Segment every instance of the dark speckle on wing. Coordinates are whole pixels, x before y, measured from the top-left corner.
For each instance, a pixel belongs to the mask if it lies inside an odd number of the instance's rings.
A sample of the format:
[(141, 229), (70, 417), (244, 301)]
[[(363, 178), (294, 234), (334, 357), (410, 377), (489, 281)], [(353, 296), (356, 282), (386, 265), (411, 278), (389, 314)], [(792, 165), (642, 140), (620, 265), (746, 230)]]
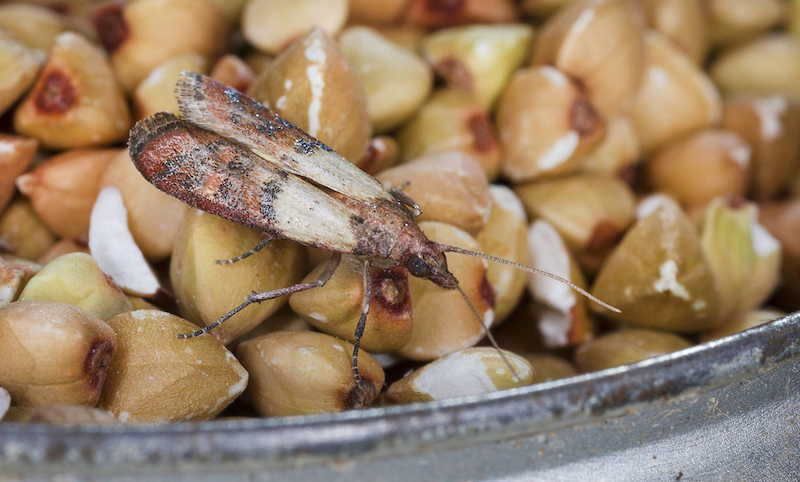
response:
[(195, 159), (194, 154), (185, 154), (181, 155), (176, 155), (164, 159), (162, 170), (153, 173), (153, 177), (156, 181), (162, 179), (178, 185), (187, 190), (191, 190), (199, 188), (205, 181), (202, 171), (194, 169), (186, 169), (186, 165), (192, 165)]
[(233, 193), (234, 189), (231, 180), (228, 178), (223, 178), (219, 185), (217, 189), (217, 198), (224, 202), (228, 203), (232, 202), (234, 198)]
[(227, 168), (230, 171), (231, 175), (238, 176), (242, 176), (248, 173), (250, 168), (249, 163), (245, 163), (239, 156), (235, 156), (233, 160), (228, 163)]
[(240, 99), (241, 93), (237, 91), (238, 90), (231, 88), (227, 88), (224, 92), (230, 102), (236, 103), (240, 102), (241, 98)]
[(309, 140), (300, 138), (295, 140), (293, 144), (293, 149), (300, 154), (307, 155), (312, 154), (317, 146), (314, 142)]
[(276, 178), (266, 183), (262, 188), (262, 193), (260, 201), (260, 210), (265, 222), (270, 225), (275, 225), (275, 218), (274, 203), (280, 193), (282, 182)]
[(319, 141), (313, 138), (301, 138), (303, 137), (295, 139), (293, 143), (292, 148), (297, 152), (304, 155), (310, 155), (314, 153), (316, 149), (321, 149), (327, 151), (332, 151), (331, 148)]

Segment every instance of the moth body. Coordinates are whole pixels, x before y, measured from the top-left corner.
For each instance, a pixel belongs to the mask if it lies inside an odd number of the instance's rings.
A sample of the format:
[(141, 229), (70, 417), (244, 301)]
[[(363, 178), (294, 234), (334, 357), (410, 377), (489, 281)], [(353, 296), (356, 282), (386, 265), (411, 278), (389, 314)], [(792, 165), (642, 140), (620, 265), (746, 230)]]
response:
[(445, 256), (437, 244), (428, 240), (418, 227), (409, 209), (372, 177), (275, 113), (229, 87), (199, 74), (183, 73), (177, 89), (182, 118), (164, 111), (139, 122), (132, 130), (129, 145), (131, 158), (145, 178), (160, 189), (194, 207), (282, 238), (333, 252), (368, 257), (376, 267), (404, 266), (414, 275), (425, 278), (445, 287), (453, 287), (458, 283), (447, 269)]

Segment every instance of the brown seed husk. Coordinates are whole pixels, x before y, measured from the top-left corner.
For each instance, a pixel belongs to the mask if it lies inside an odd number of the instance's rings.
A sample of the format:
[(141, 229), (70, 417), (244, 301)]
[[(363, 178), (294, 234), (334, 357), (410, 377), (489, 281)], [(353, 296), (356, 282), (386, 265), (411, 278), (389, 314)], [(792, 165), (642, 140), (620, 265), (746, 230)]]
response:
[(482, 167), (475, 158), (468, 154), (456, 151), (442, 151), (425, 155), (411, 162), (389, 169), (378, 174), (377, 179), (388, 188), (397, 188), (406, 183), (410, 182), (403, 192), (416, 201), (424, 213), (416, 221), (437, 221), (454, 225), (474, 236), (484, 228), (489, 219), (492, 203), (487, 179)]
[(246, 92), (253, 81), (255, 77), (255, 71), (245, 61), (233, 54), (226, 54), (220, 58), (211, 70), (210, 76), (215, 79), (236, 89), (241, 92)]
[(586, 173), (568, 177), (534, 182), (518, 185), (515, 190), (531, 218), (541, 218), (551, 223), (559, 232), (582, 266), (591, 272), (596, 272), (634, 219), (635, 200), (633, 193), (627, 184), (615, 177)]
[(800, 199), (784, 200), (761, 204), (759, 214), (759, 222), (780, 242), (783, 252), (780, 289), (791, 302), (790, 306), (795, 306), (797, 298), (797, 293), (800, 293)]
[(577, 171), (584, 156), (602, 140), (605, 134), (605, 124), (585, 95), (572, 80), (554, 67), (545, 66), (518, 70), (499, 100), (497, 111), (497, 126), (504, 153), (503, 174), (514, 182), (529, 180), (537, 177), (558, 175)]
[(126, 296), (114, 282), (104, 274), (91, 256), (83, 253), (70, 253), (57, 258), (46, 265), (28, 282), (20, 295), (20, 299), (35, 300), (53, 300), (79, 307), (97, 316), (103, 320), (107, 320), (121, 313), (131, 311), (132, 307)]
[(246, 40), (260, 50), (269, 54), (278, 54), (294, 41), (304, 36), (313, 28), (319, 28), (327, 34), (333, 36), (337, 34), (347, 20), (348, 4), (347, 0), (252, 0), (247, 3), (242, 14), (242, 32)]
[[(245, 297), (253, 292), (260, 292), (289, 287), (300, 281), (306, 269), (305, 251), (300, 245), (284, 240), (276, 240), (256, 254), (235, 263), (222, 265), (215, 264), (215, 260), (228, 260), (251, 250), (264, 238), (262, 232), (198, 210), (190, 210), (174, 250), (170, 265), (170, 277), (177, 302), (183, 316), (201, 326), (209, 325), (245, 301)], [(218, 339), (225, 344), (251, 330), (288, 301), (285, 296), (246, 307), (238, 314), (211, 332)]]
[(800, 156), (800, 103), (793, 99), (783, 96), (734, 95), (725, 99), (722, 123), (722, 127), (738, 134), (752, 147), (751, 165), (752, 183), (749, 194), (757, 200), (765, 201), (785, 191), (792, 177), (797, 171), (797, 160)]
[(212, 63), (226, 49), (229, 28), (227, 20), (220, 12), (218, 7), (212, 0), (135, 0), (125, 3), (107, 3), (93, 12), (92, 20), (109, 55), (116, 75), (125, 92), (131, 93), (142, 79), (157, 65), (167, 59), (190, 52), (194, 52), (205, 57)]
[(284, 331), (314, 331), (314, 326), (292, 310), (288, 304), (287, 304), (263, 322), (242, 336), (225, 346), (234, 354), (239, 345), (245, 341), (256, 338), (269, 333)]
[[(485, 253), (494, 256), (525, 265), (530, 265), (530, 257), (527, 246), (527, 220), (523, 205), (519, 199), (508, 187), (501, 185), (493, 185), (489, 187), (492, 200), (492, 207), (489, 219), (485, 227), (475, 238)], [(523, 295), (528, 277), (526, 272), (511, 266), (495, 262), (489, 262), (486, 275), (495, 292), (495, 315), (496, 323), (503, 321), (514, 309)]]
[[(293, 310), (302, 316), (320, 331), (352, 343), (357, 323), (360, 317), (363, 297), (363, 258), (345, 255), (331, 279), (322, 287), (296, 293), (290, 296), (289, 303)], [(373, 353), (382, 353), (396, 350), (404, 346), (410, 339), (412, 330), (412, 310), (410, 292), (408, 281), (408, 272), (403, 268), (396, 267), (387, 269), (372, 268), (370, 276), (371, 295), (369, 312), (366, 321), (366, 326), (360, 345), (364, 350)], [(314, 282), (322, 272), (327, 263), (323, 263), (306, 276), (302, 282)]]
[(522, 11), (523, 13), (532, 17), (543, 18), (549, 17), (556, 12), (562, 7), (570, 3), (575, 0), (522, 0), (521, 5)]
[[(435, 401), (444, 399), (489, 393), (494, 391), (530, 385), (534, 380), (534, 373), (527, 361), (519, 355), (503, 350), (504, 359), (496, 349), (491, 347), (473, 347), (449, 354), (422, 367), (394, 383), (388, 389), (384, 398), (385, 403), (396, 404)], [(517, 377), (509, 369), (506, 360), (512, 364)]]
[(692, 346), (688, 341), (674, 334), (642, 329), (630, 329), (610, 333), (588, 342), (577, 349), (574, 356), (574, 361), (579, 370), (584, 373), (592, 372), (634, 363), (661, 355), (688, 348)]
[(710, 68), (710, 75), (721, 91), (729, 93), (773, 94), (790, 96), (794, 98), (800, 97), (800, 39), (783, 33), (777, 33), (760, 37), (739, 47), (728, 50), (715, 59)]
[(513, 72), (519, 68), (528, 56), (534, 30), (529, 25), (521, 24), (503, 24), (501, 25), (475, 25), (439, 30), (428, 35), (422, 42), (423, 55), (448, 85), (469, 92), (484, 108), (491, 108), (509, 81)]
[(475, 23), (505, 23), (517, 21), (519, 14), (516, 5), (510, 0), (465, 0), (461, 1), (423, 0), (409, 0), (406, 4), (403, 18), (404, 22), (412, 25), (424, 27), (444, 27), (456, 25)]
[(578, 81), (584, 88), (590, 102), (604, 117), (629, 111), (643, 74), (644, 54), (641, 22), (631, 0), (578, 0), (561, 10), (544, 24), (534, 45), (533, 65), (552, 65)]
[(421, 48), (422, 40), (427, 33), (425, 29), (409, 25), (389, 25), (385, 26), (380, 26), (376, 27), (380, 34), (397, 45), (417, 55), (421, 55)]
[(98, 406), (112, 413), (122, 422), (162, 423), (166, 422), (207, 420), (214, 417), (236, 398), (247, 386), (249, 375), (232, 354), (211, 335), (186, 340), (178, 339), (177, 335), (193, 331), (197, 326), (170, 313), (153, 310), (140, 310), (120, 315), (108, 321), (118, 336), (118, 350), (109, 368), (109, 375)]
[(208, 63), (206, 58), (194, 52), (190, 52), (166, 60), (155, 66), (145, 78), (137, 85), (133, 96), (135, 107), (136, 119), (142, 119), (161, 111), (167, 111), (179, 115), (179, 109), (175, 91), (175, 86), (181, 72), (185, 70), (204, 74), (208, 72)]
[(363, 381), (361, 387), (356, 383), (351, 366), (353, 345), (326, 334), (302, 331), (272, 333), (243, 342), (237, 349), (237, 355), (252, 377), (246, 395), (261, 416), (284, 416), (343, 411), (367, 407), (381, 390), (385, 377), (379, 363), (367, 353), (360, 351), (358, 358), (358, 369)]
[(534, 383), (540, 383), (567, 378), (580, 374), (573, 365), (568, 361), (558, 356), (534, 353), (519, 353), (532, 367), (535, 377)]
[(604, 139), (583, 159), (583, 169), (590, 172), (615, 176), (627, 181), (632, 181), (636, 173), (637, 166), (641, 159), (641, 148), (638, 136), (630, 118), (617, 116), (606, 120), (607, 131)]
[(262, 71), (250, 87), (247, 94), (318, 139), (353, 163), (361, 158), (371, 137), (372, 130), (365, 89), (335, 41), (321, 29), (316, 28), (296, 41), (278, 55), (268, 68)]
[(76, 238), (88, 234), (90, 217), (93, 204), (100, 190), (100, 182), (109, 164), (121, 151), (117, 149), (98, 149), (84, 148), (67, 151), (51, 158), (38, 165), (30, 172), (19, 177), (16, 182), (20, 191), (31, 200), (32, 205), (37, 214), (51, 231), (64, 238)]
[(397, 135), (404, 163), (426, 154), (451, 150), (458, 150), (474, 156), (483, 167), (487, 177), (492, 181), (499, 173), (502, 154), (498, 138), (488, 111), (470, 94), (459, 89), (445, 88), (435, 92), (422, 107), (404, 126)]
[(4, 29), (30, 48), (40, 51), (44, 54), (50, 47), (58, 35), (69, 28), (67, 18), (43, 6), (18, 3), (13, 3), (0, 6), (0, 28)]
[(398, 20), (403, 11), (407, 0), (387, 0), (376, 2), (373, 0), (349, 0), (349, 19), (358, 23), (375, 24), (385, 23), (387, 24), (392, 23)]
[(26, 423), (29, 421), (31, 413), (32, 413), (35, 407), (24, 407), (10, 406), (8, 410), (5, 415), (0, 421), (0, 422), (15, 423)]
[(676, 205), (665, 203), (630, 228), (621, 242), (606, 261), (596, 279), (591, 294), (619, 309), (622, 313), (605, 312), (604, 316), (643, 327), (688, 333), (712, 329), (719, 325), (719, 296), (711, 270), (701, 248), (699, 237), (695, 227), (687, 217)]
[(223, 13), (231, 25), (238, 25), (241, 19), (242, 13), (245, 6), (248, 2), (248, 0), (212, 0)]
[(107, 58), (101, 50), (81, 35), (73, 32), (64, 32), (56, 38), (37, 82), (15, 112), (14, 127), (20, 133), (38, 138), (43, 147), (58, 149), (104, 145), (121, 141), (127, 137), (131, 124), (131, 117), (126, 100), (119, 86)]
[(410, 118), (430, 94), (433, 82), (433, 74), (431, 68), (419, 57), (385, 38), (376, 31), (368, 27), (356, 26), (343, 31), (339, 37), (340, 47), (365, 89), (373, 129), (378, 132), (386, 132), (401, 125)]
[(4, 30), (0, 30), (0, 114), (2, 114), (20, 98), (35, 81), (43, 62), (43, 56), (34, 50), (26, 46)]
[(11, 200), (15, 191), (15, 179), (20, 175), (27, 170), (38, 147), (38, 141), (34, 138), (23, 137), (6, 134), (0, 134), (0, 212), (2, 212)]
[(684, 52), (698, 65), (702, 65), (709, 49), (709, 28), (703, 3), (696, 0), (648, 0), (645, 4), (647, 19), (652, 28), (666, 37), (677, 47)]
[(756, 37), (780, 25), (786, 17), (786, 3), (779, 0), (707, 0), (703, 3), (704, 11), (708, 20), (711, 43), (718, 46), (735, 45)]
[(359, 168), (372, 175), (394, 166), (399, 162), (399, 149), (398, 144), (394, 137), (387, 135), (380, 135), (371, 140), (363, 156), (355, 163)]
[(0, 309), (0, 385), (8, 390), (16, 406), (37, 406), (55, 404), (86, 405), (93, 406), (97, 401), (106, 379), (108, 366), (117, 345), (117, 339), (113, 331), (105, 322), (88, 312), (73, 306), (53, 301), (18, 301)]
[(69, 405), (47, 405), (33, 408), (27, 421), (29, 423), (38, 423), (62, 425), (106, 424), (116, 424), (120, 422), (108, 411), (92, 407)]
[(0, 247), (5, 251), (26, 259), (35, 260), (47, 252), (55, 242), (55, 238), (35, 212), (29, 200), (20, 196), (16, 196), (0, 217)]
[(144, 310), (159, 310), (164, 311), (143, 298), (138, 296), (126, 295), (131, 303), (132, 307), (131, 311)]
[(90, 254), (87, 242), (85, 238), (72, 239), (64, 238), (51, 245), (47, 251), (37, 259), (37, 262), (42, 265), (46, 265), (51, 261), (61, 256), (71, 253), (79, 252), (87, 254)]
[[(411, 340), (396, 353), (414, 360), (432, 360), (453, 352), (474, 346), (484, 337), (484, 329), (460, 294), (455, 290), (442, 288), (429, 281), (411, 276), (409, 282), (411, 290), (412, 308), (414, 323)], [(448, 268), (457, 280), (486, 326), (491, 327), (494, 320), (494, 291), (486, 277), (487, 261), (459, 254), (449, 254), (448, 259)], [(482, 250), (477, 242), (467, 233), (454, 226), (437, 222), (420, 222), (420, 227), (430, 240), (478, 251)]]
[(495, 333), (496, 340), (500, 346), (513, 352), (521, 354), (529, 352), (542, 353), (548, 352), (545, 344), (537, 321), (540, 317), (540, 312), (545, 307), (531, 298), (526, 296), (505, 322), (498, 327)]
[(727, 321), (725, 325), (718, 329), (700, 335), (699, 342), (706, 342), (718, 339), (738, 333), (761, 325), (777, 319), (787, 315), (786, 313), (778, 310), (767, 308), (762, 309), (756, 309), (742, 313), (736, 317)]
[(688, 58), (686, 54), (675, 47), (667, 39), (657, 32), (651, 31), (645, 35), (647, 63), (643, 80), (635, 100), (631, 115), (644, 152), (648, 153), (670, 141), (695, 131), (715, 125), (720, 121), (722, 112), (721, 100), (716, 88), (706, 74)]
[(112, 185), (120, 190), (128, 213), (128, 224), (135, 241), (146, 257), (151, 261), (159, 261), (167, 258), (171, 253), (183, 225), (183, 221), (189, 207), (179, 200), (160, 191), (142, 177), (131, 160), (127, 150), (123, 150), (110, 163), (101, 181), (101, 189)]
[(0, 258), (0, 306), (4, 306), (16, 300), (24, 287), (33, 276), (40, 271), (42, 267), (40, 264), (10, 255), (5, 255)]
[(650, 184), (655, 190), (668, 194), (689, 209), (705, 206), (710, 201), (719, 196), (743, 197), (749, 188), (751, 176), (751, 147), (744, 139), (732, 132), (719, 129), (706, 129), (670, 143), (655, 152), (647, 165), (647, 178)]

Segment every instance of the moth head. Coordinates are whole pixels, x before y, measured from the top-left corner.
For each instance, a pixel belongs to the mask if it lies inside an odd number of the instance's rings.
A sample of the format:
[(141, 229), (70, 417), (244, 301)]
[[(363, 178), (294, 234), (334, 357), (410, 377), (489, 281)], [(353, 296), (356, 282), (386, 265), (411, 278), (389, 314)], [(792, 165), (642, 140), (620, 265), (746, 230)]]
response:
[(448, 271), (446, 258), (443, 252), (436, 243), (430, 243), (425, 245), (419, 250), (411, 254), (406, 262), (405, 266), (411, 275), (421, 278), (430, 280), (440, 286), (447, 288), (453, 288), (457, 286), (458, 282), (452, 273)]

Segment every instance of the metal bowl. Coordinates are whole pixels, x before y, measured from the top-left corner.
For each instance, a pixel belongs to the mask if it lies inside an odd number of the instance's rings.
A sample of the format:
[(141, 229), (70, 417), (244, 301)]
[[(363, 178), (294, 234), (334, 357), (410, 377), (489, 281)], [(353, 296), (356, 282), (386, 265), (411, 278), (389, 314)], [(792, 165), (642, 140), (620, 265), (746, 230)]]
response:
[(61, 426), (0, 424), (0, 478), (42, 479), (65, 475), (108, 480), (263, 480), (290, 479), (294, 481), (495, 480), (648, 480), (800, 480), (800, 314), (794, 314), (737, 335), (636, 364), (568, 379), (485, 395), (438, 402), (327, 415), (148, 426)]

